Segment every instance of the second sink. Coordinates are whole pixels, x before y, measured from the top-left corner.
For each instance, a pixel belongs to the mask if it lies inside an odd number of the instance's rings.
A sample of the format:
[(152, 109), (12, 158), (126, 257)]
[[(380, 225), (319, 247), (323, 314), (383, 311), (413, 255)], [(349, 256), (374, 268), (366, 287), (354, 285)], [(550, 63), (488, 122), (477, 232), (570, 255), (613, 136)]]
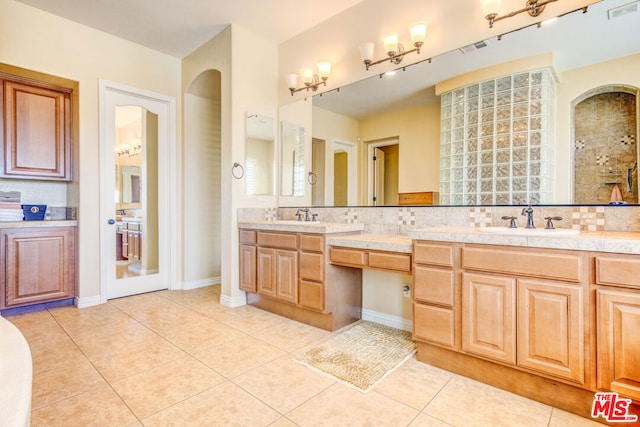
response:
[(525, 236), (561, 236), (576, 235), (580, 234), (580, 230), (575, 229), (561, 228), (550, 229), (538, 228), (531, 229), (523, 228), (493, 227), (482, 227), (477, 229), (482, 232), (498, 234)]

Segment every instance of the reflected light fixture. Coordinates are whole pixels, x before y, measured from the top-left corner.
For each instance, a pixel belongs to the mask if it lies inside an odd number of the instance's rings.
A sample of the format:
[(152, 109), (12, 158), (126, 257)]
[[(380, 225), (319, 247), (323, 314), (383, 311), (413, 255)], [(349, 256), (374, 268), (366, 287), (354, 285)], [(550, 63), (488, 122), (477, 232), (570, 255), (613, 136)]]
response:
[(501, 16), (497, 15), (501, 4), (501, 0), (482, 0), (482, 6), (485, 17), (489, 22), (489, 27), (493, 28), (494, 22), (507, 18), (509, 18), (527, 11), (530, 16), (535, 17), (539, 16), (544, 10), (545, 6), (550, 3), (557, 1), (558, 0), (546, 0), (542, 1), (536, 0), (526, 0), (525, 7)]
[(424, 43), (426, 36), (427, 26), (423, 23), (415, 23), (410, 28), (411, 40), (414, 48), (405, 52), (403, 45), (398, 42), (398, 33), (391, 33), (383, 38), (383, 43), (387, 57), (373, 62), (375, 44), (372, 42), (363, 43), (359, 48), (362, 60), (367, 70), (374, 65), (388, 61), (396, 65), (400, 63), (405, 55), (413, 52), (420, 53), (420, 50)]
[(127, 156), (131, 157), (141, 153), (142, 151), (142, 142), (138, 139), (133, 139), (130, 143), (126, 143), (122, 145), (117, 146), (115, 149), (115, 153), (119, 156), (127, 155)]
[(302, 74), (302, 78), (304, 86), (297, 88), (297, 74), (287, 74), (286, 77), (287, 86), (290, 90), (292, 97), (295, 92), (304, 90), (308, 91), (310, 90), (315, 92), (321, 84), (322, 85), (326, 86), (326, 81), (328, 80), (331, 69), (331, 64), (328, 62), (321, 62), (317, 64), (317, 73), (315, 73), (311, 70), (305, 70)]

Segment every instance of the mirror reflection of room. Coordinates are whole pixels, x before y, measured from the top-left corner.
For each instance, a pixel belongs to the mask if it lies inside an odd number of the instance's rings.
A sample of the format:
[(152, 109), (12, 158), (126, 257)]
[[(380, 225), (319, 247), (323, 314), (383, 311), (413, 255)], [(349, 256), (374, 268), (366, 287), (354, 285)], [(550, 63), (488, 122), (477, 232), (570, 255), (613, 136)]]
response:
[(245, 182), (247, 195), (274, 195), (274, 186), (275, 164), (274, 157), (275, 123), (273, 118), (261, 115), (254, 114), (247, 116), (246, 123)]
[(157, 156), (152, 155), (157, 144), (153, 144), (155, 132), (151, 131), (156, 116), (137, 106), (118, 106), (116, 110), (116, 139), (115, 144), (116, 190), (115, 198), (116, 224), (116, 278), (119, 279), (138, 276), (157, 272), (157, 246), (154, 242), (157, 237), (157, 209), (147, 209), (152, 203), (152, 198), (157, 198), (157, 194), (153, 171), (157, 169)]

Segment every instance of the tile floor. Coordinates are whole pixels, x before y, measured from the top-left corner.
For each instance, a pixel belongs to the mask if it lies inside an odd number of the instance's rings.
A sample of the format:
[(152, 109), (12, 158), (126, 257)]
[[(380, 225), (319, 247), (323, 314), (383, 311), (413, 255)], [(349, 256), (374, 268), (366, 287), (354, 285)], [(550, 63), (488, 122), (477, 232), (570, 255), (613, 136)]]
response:
[(596, 426), (600, 424), (410, 359), (367, 394), (351, 389), (292, 361), (292, 357), (333, 334), (248, 306), (232, 309), (219, 305), (219, 286), (187, 291), (164, 291), (114, 300), (106, 304), (79, 310), (71, 306), (7, 318), (22, 331), (31, 346), (34, 370), (32, 412), (32, 426), (212, 426), (216, 425), (275, 426), (492, 426)]

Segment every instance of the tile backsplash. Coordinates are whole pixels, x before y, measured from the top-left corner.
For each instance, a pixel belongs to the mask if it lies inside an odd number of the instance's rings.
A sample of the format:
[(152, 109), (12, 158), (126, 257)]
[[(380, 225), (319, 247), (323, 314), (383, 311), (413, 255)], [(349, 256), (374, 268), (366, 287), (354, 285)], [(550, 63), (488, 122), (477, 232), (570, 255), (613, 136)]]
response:
[[(521, 215), (523, 206), (464, 207), (430, 206), (428, 207), (311, 207), (311, 212), (318, 213), (318, 221), (342, 223), (364, 223), (366, 233), (383, 234), (405, 234), (414, 229), (429, 227), (451, 226), (456, 227), (480, 227), (508, 225), (510, 221), (501, 219), (505, 216), (514, 216), (519, 227), (526, 225), (526, 216)], [(534, 206), (534, 222), (537, 228), (543, 228), (546, 223), (546, 217), (563, 217), (554, 221), (555, 227), (579, 229), (585, 231), (631, 231), (640, 232), (640, 206), (621, 205), (617, 206), (578, 206), (551, 205), (547, 206)], [(295, 219), (296, 208), (259, 209), (253, 208), (240, 208), (238, 212), (238, 221), (285, 219)]]

